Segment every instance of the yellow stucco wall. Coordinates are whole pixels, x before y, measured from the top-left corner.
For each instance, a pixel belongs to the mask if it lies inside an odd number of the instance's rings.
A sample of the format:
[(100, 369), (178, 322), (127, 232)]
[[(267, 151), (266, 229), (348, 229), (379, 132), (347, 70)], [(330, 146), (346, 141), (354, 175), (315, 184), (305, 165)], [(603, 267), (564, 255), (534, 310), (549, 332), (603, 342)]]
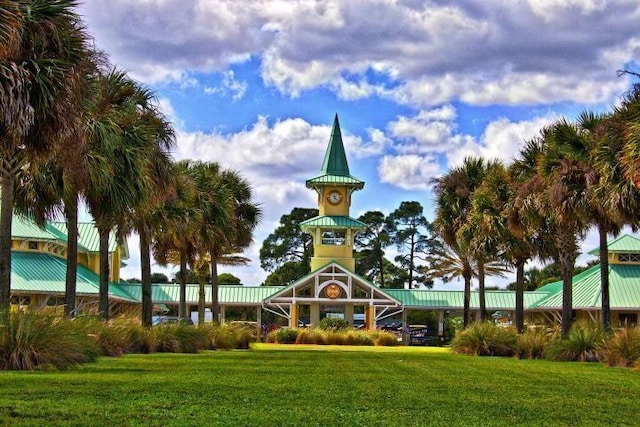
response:
[[(326, 186), (322, 188), (321, 195), (318, 200), (319, 204), (318, 208), (320, 216), (326, 215), (335, 216), (348, 216), (349, 214), (350, 197), (347, 188), (343, 186)], [(333, 205), (327, 201), (327, 195), (332, 191), (339, 191), (343, 197), (341, 202), (337, 205)]]

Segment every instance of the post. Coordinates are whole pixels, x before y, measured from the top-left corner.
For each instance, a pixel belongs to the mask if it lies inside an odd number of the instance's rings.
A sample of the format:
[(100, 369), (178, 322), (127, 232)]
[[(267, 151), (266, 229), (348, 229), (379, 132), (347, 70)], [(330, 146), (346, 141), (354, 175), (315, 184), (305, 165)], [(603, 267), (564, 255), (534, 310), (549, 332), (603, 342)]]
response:
[(257, 337), (258, 341), (262, 341), (262, 306), (258, 305), (256, 309), (257, 330)]
[(298, 308), (297, 304), (293, 303), (292, 303), (290, 307), (290, 316), (289, 327), (292, 328), (296, 328), (298, 325)]
[(441, 346), (444, 342), (444, 310), (439, 310), (438, 315), (438, 346)]
[(407, 322), (407, 310), (403, 308), (402, 315), (402, 344), (406, 346), (407, 345), (409, 344), (409, 335), (408, 337), (409, 328)]

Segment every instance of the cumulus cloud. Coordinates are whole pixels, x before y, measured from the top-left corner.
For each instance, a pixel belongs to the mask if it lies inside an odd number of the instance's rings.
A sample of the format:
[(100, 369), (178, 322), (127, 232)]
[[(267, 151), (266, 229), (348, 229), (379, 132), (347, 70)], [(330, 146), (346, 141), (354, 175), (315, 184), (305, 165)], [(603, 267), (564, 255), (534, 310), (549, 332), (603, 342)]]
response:
[(638, 57), (637, 23), (640, 18), (640, 6), (636, 0), (611, 1), (601, 0), (534, 0), (497, 3), (466, 0), (452, 3), (418, 1), (402, 2), (379, 0), (318, 0), (238, 2), (234, 0), (196, 0), (186, 3), (157, 0), (112, 0), (108, 2), (87, 2), (80, 8), (98, 46), (108, 51), (116, 62), (144, 81), (179, 80), (195, 71), (224, 71), (232, 64), (255, 58), (259, 59), (264, 82), (291, 96), (322, 86), (334, 91), (343, 99), (350, 100), (373, 96), (387, 97), (397, 102), (424, 107), (459, 100), (473, 104), (509, 104), (565, 101), (588, 102), (608, 102), (626, 86), (624, 79), (615, 79), (615, 70)]
[(446, 154), (447, 162), (449, 167), (457, 166), (461, 165), (464, 158), (471, 156), (478, 156), (490, 159), (499, 159), (509, 164), (519, 153), (525, 142), (538, 135), (541, 129), (558, 118), (556, 115), (548, 115), (543, 117), (538, 117), (531, 120), (515, 122), (503, 118), (489, 123), (478, 141), (471, 139), (468, 140)]
[(407, 155), (392, 156), (390, 155), (382, 157), (378, 166), (378, 172), (381, 182), (388, 183), (405, 190), (425, 190), (429, 189), (429, 181), (438, 175), (440, 169), (435, 158), (428, 156), (422, 156), (411, 154)]
[(247, 90), (248, 84), (244, 81), (240, 81), (236, 79), (233, 70), (228, 70), (223, 73), (223, 78), (220, 85), (217, 87), (210, 87), (208, 86), (204, 88), (204, 92), (208, 94), (216, 94), (224, 96), (229, 95), (234, 101), (238, 101), (243, 97)]

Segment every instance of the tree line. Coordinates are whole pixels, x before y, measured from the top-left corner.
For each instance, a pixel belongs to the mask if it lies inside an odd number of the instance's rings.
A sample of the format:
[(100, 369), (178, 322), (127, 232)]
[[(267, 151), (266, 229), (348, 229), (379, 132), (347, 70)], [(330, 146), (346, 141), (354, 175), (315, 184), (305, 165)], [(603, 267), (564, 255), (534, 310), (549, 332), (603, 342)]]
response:
[[(209, 276), (213, 293), (212, 311), (216, 319), (219, 314), (217, 298), (217, 264), (246, 264), (247, 258), (236, 255), (251, 243), (252, 233), (261, 218), (261, 210), (253, 199), (251, 185), (237, 172), (212, 162), (173, 161), (169, 152), (175, 143), (175, 134), (171, 124), (159, 109), (153, 92), (111, 65), (106, 54), (94, 49), (73, 1), (20, 0), (0, 3), (0, 174), (1, 186), (0, 237), (0, 308), (9, 308), (11, 293), (11, 226), (14, 211), (29, 216), (41, 224), (59, 214), (64, 216), (68, 227), (65, 315), (76, 316), (76, 281), (78, 257), (78, 207), (83, 201), (93, 217), (100, 237), (99, 312), (104, 320), (109, 316), (109, 239), (113, 232), (120, 238), (134, 231), (140, 235), (142, 306), (142, 324), (151, 325), (152, 310), (150, 265), (152, 254), (159, 262), (179, 264), (185, 274), (188, 265), (201, 280), (199, 312), (204, 316), (204, 279)], [(180, 317), (186, 315), (186, 275), (182, 273), (179, 310)]]

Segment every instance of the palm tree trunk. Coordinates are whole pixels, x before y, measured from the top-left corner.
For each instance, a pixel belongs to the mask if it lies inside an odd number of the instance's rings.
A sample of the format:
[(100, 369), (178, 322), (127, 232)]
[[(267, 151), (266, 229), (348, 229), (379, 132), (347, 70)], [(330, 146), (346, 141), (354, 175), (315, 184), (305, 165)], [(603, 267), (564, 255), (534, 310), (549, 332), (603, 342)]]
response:
[(150, 250), (149, 233), (146, 224), (144, 224), (138, 228), (140, 239), (141, 276), (142, 306), (142, 315), (141, 320), (143, 326), (148, 327), (152, 325), (153, 306), (152, 295), (151, 272)]
[(479, 290), (478, 295), (479, 299), (480, 321), (483, 322), (486, 320), (486, 310), (485, 287), (485, 273), (484, 264), (483, 260), (478, 260), (478, 274)]
[(218, 293), (219, 285), (218, 281), (217, 264), (217, 258), (213, 255), (213, 251), (210, 252), (211, 264), (211, 278), (212, 300), (212, 314), (214, 322), (220, 322), (220, 318), (219, 297)]
[(76, 193), (64, 201), (64, 208), (67, 225), (67, 245), (66, 268), (65, 293), (65, 307), (64, 311), (66, 316), (71, 318), (76, 316), (76, 295), (77, 277), (78, 255), (78, 195)]
[(205, 322), (205, 286), (204, 279), (199, 274), (198, 279), (199, 283), (198, 314), (198, 324), (201, 325)]
[(599, 225), (598, 229), (599, 235), (599, 246), (600, 268), (601, 294), (602, 318), (602, 325), (605, 332), (611, 331), (610, 291), (609, 293), (609, 274), (608, 251), (607, 233), (602, 225)]
[(463, 273), (464, 284), (463, 307), (463, 329), (466, 329), (470, 324), (470, 300), (471, 284), (472, 272), (466, 267)]
[(179, 251), (180, 261), (180, 269), (179, 280), (180, 284), (179, 297), (179, 311), (178, 315), (180, 319), (181, 319), (187, 316), (186, 299), (186, 291), (187, 271), (186, 273), (187, 265), (187, 261), (185, 251), (181, 246)]
[(109, 289), (109, 264), (108, 260), (109, 256), (109, 227), (98, 227), (99, 235), (99, 311), (101, 319), (106, 321), (109, 317), (109, 297), (108, 293)]
[(0, 228), (0, 309), (8, 309), (10, 306), (11, 282), (11, 250), (12, 238), (11, 234), (13, 210), (13, 201), (14, 197), (13, 188), (14, 177), (3, 173), (1, 189)]
[(516, 292), (515, 296), (516, 300), (516, 328), (519, 334), (524, 331), (524, 300), (523, 296), (524, 290), (524, 269), (525, 261), (522, 259), (518, 259), (516, 262)]

